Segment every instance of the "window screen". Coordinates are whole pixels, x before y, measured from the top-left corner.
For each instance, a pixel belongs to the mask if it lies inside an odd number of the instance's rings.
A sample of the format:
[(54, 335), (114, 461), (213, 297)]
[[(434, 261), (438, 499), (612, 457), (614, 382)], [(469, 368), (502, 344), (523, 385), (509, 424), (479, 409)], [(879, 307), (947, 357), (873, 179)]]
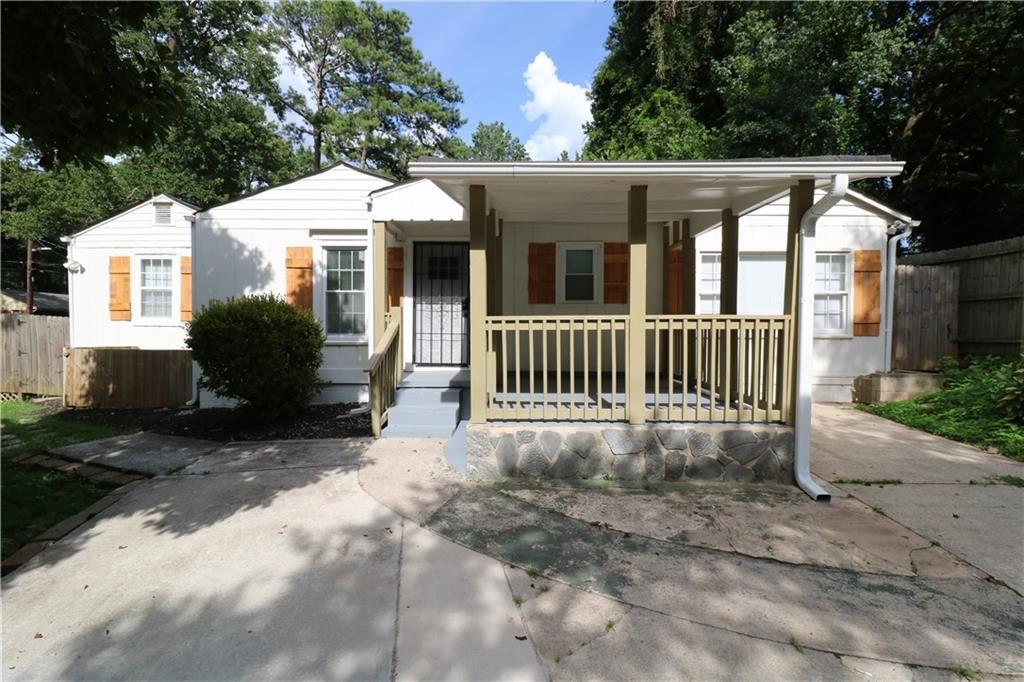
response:
[(142, 258), (140, 262), (140, 286), (141, 318), (170, 318), (173, 313), (173, 288), (172, 259), (166, 258)]
[(365, 288), (365, 249), (332, 249), (327, 251), (326, 285), (326, 318), (327, 334), (366, 334)]

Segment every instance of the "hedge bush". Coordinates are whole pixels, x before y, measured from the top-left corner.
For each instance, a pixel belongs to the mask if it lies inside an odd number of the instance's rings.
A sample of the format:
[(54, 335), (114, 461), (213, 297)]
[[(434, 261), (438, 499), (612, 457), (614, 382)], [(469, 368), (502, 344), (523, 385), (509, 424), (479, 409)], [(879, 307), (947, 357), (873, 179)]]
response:
[(318, 370), (323, 360), (324, 332), (310, 312), (297, 308), (274, 296), (257, 295), (210, 302), (199, 311), (189, 325), (186, 343), (203, 373), (198, 383), (218, 396), (237, 400), (240, 406), (262, 417), (292, 416), (307, 406), (319, 390)]
[(999, 357), (971, 357), (963, 368), (952, 358), (943, 359), (944, 388), (940, 391), (918, 397), (911, 400), (862, 406), (867, 411), (903, 424), (955, 440), (982, 447), (994, 447), (1003, 454), (1024, 461), (1024, 359), (1012, 360)]

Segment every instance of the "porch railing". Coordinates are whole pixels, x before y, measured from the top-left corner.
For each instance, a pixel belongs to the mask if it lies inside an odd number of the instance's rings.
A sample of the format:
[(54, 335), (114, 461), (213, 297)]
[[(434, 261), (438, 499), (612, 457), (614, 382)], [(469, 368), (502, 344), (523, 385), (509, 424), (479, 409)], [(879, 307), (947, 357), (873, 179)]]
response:
[[(486, 420), (578, 420), (619, 421), (627, 418), (632, 400), (642, 400), (648, 419), (673, 421), (758, 422), (788, 421), (791, 411), (790, 386), (793, 357), (792, 322), (790, 316), (702, 316), (646, 315), (644, 322), (644, 349), (630, 349), (628, 316), (570, 316), (489, 316), (484, 320), (486, 345)], [(630, 396), (627, 358), (638, 351), (646, 355), (644, 394)]]
[(491, 420), (514, 419), (550, 420), (621, 420), (626, 418), (628, 403), (625, 359), (630, 352), (628, 338), (628, 318), (624, 316), (492, 316), (485, 319), (486, 347), (488, 361), (486, 419)]
[(403, 366), (401, 322), (401, 309), (393, 306), (385, 315), (385, 330), (368, 361), (367, 371), (368, 375), (372, 435), (379, 438), (383, 424), (387, 419), (388, 411), (393, 404), (396, 390), (402, 377)]
[(761, 422), (788, 421), (790, 413), (790, 389), (792, 358), (792, 324), (790, 316), (696, 316), (648, 315), (645, 322), (645, 333), (648, 340), (648, 371), (653, 373), (653, 383), (646, 397), (649, 418), (660, 420), (735, 422)]

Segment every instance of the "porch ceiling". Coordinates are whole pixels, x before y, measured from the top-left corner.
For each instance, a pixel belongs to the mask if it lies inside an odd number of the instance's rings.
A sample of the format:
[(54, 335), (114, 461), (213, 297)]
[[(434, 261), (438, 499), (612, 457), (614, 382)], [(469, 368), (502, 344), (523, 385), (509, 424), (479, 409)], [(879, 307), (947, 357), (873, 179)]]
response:
[(836, 174), (848, 174), (851, 180), (899, 175), (904, 165), (886, 157), (845, 157), (711, 161), (614, 162), (535, 162), (501, 163), (428, 159), (409, 164), (412, 177), (429, 178), (463, 206), (467, 206), (469, 185), (486, 185), (488, 205), (507, 221), (582, 222), (625, 223), (628, 186), (647, 185), (647, 212), (651, 223), (690, 217), (692, 234), (697, 234), (720, 222), (722, 209), (729, 208), (739, 214), (773, 197), (801, 179), (824, 180)]

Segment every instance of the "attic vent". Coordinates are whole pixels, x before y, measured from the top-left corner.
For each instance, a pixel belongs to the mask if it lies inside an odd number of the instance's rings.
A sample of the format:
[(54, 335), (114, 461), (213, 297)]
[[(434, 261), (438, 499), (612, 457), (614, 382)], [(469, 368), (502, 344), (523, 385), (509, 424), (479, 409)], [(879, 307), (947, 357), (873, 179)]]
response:
[(157, 224), (171, 224), (171, 203), (167, 202), (160, 202), (158, 203), (154, 203), (154, 211), (155, 215), (154, 222)]

